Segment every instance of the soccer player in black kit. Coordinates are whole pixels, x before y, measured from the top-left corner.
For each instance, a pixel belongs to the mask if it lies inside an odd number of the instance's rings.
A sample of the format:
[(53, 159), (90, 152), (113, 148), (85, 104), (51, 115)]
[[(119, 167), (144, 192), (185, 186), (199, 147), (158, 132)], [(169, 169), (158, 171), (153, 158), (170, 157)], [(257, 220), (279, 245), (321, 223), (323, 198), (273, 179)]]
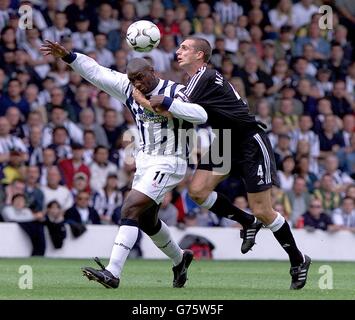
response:
[[(221, 170), (220, 166), (215, 164), (211, 160), (211, 154), (215, 151), (216, 138), (210, 148), (208, 162), (202, 156), (189, 188), (189, 194), (196, 203), (220, 216), (227, 217), (239, 222), (243, 227), (241, 234), (243, 241), (241, 250), (243, 254), (249, 251), (255, 243), (256, 234), (263, 225), (272, 231), (276, 239), (288, 254), (291, 263), (290, 274), (292, 279), (290, 289), (302, 289), (306, 282), (311, 260), (308, 256), (301, 253), (297, 246), (289, 226), (282, 215), (274, 210), (272, 206), (271, 189), (273, 184), (277, 185), (276, 167), (273, 152), (267, 135), (262, 124), (256, 121), (254, 116), (249, 113), (249, 108), (230, 84), (217, 70), (207, 68), (207, 63), (211, 55), (211, 47), (207, 41), (201, 38), (189, 37), (182, 42), (176, 53), (179, 66), (188, 73), (190, 79), (183, 93), (179, 93), (175, 98), (180, 99), (201, 105), (206, 111), (208, 115), (208, 124), (214, 129), (230, 129), (231, 135), (231, 160), (231, 167), (226, 171)], [(237, 173), (243, 180), (245, 184), (250, 207), (254, 215), (249, 214), (233, 205), (227, 197), (214, 191), (215, 187), (228, 176)], [(158, 113), (169, 109), (173, 99), (169, 97), (159, 96), (152, 96), (149, 103)], [(219, 133), (220, 141), (228, 137), (222, 133)]]

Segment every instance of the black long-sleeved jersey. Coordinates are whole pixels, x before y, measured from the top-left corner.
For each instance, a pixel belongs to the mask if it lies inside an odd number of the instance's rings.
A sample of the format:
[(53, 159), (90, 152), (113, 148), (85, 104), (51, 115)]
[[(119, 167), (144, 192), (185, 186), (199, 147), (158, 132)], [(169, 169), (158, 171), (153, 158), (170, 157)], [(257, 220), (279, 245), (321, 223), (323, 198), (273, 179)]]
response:
[(208, 119), (207, 123), (214, 129), (232, 129), (233, 137), (241, 138), (252, 135), (259, 130), (258, 127), (260, 123), (256, 121), (255, 117), (249, 113), (249, 108), (232, 86), (219, 72), (214, 69), (209, 69), (203, 66), (197, 72), (190, 80), (186, 88), (176, 95), (184, 100), (201, 105), (206, 111), (208, 115)]

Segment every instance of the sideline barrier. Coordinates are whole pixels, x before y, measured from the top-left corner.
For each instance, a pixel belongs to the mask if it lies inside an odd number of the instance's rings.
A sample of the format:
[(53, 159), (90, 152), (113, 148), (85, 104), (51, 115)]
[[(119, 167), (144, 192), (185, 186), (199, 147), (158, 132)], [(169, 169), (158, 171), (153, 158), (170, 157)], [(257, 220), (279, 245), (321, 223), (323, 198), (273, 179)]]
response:
[[(257, 242), (252, 251), (244, 255), (240, 253), (241, 240), (239, 236), (239, 229), (233, 228), (217, 228), (189, 227), (182, 231), (172, 226), (171, 231), (173, 236), (178, 242), (187, 234), (203, 236), (212, 242), (215, 246), (212, 258), (222, 260), (287, 260), (287, 256), (269, 230), (262, 229), (257, 236)], [(59, 258), (91, 258), (96, 256), (104, 258), (109, 258), (114, 240), (118, 230), (117, 226), (111, 226), (89, 225), (86, 232), (77, 239), (73, 238), (68, 227), (67, 236), (62, 249), (54, 249), (46, 233), (47, 246), (45, 256)], [(311, 232), (296, 229), (292, 231), (301, 250), (316, 260), (349, 261), (355, 261), (355, 234), (345, 231), (331, 233), (320, 231)], [(29, 239), (16, 223), (0, 223), (0, 257), (29, 257), (31, 253), (31, 244)], [(163, 259), (167, 257), (157, 249), (147, 235), (143, 234), (141, 245), (144, 259)]]

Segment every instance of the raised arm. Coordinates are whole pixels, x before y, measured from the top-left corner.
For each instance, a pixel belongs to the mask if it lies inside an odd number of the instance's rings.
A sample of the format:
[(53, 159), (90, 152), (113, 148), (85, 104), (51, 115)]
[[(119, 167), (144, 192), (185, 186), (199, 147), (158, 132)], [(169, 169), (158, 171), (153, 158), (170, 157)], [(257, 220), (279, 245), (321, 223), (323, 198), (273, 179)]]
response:
[(126, 74), (121, 73), (99, 65), (95, 60), (85, 55), (78, 53), (70, 52), (57, 42), (53, 42), (46, 40), (44, 45), (41, 48), (41, 52), (45, 55), (50, 54), (57, 58), (61, 58), (73, 68), (73, 70), (80, 74), (85, 79), (97, 87), (106, 92), (110, 95), (118, 99), (123, 103), (127, 100), (128, 96), (130, 82), (129, 81)]

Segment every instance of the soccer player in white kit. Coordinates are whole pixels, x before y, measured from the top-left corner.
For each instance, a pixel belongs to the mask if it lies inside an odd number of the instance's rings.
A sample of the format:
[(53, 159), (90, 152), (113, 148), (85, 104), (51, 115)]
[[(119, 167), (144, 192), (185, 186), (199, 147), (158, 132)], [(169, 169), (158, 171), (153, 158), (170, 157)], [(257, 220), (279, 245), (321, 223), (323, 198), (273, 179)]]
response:
[(174, 276), (173, 287), (183, 287), (187, 279), (187, 270), (193, 258), (193, 253), (189, 250), (182, 250), (172, 238), (168, 227), (159, 219), (157, 215), (160, 204), (165, 194), (176, 186), (184, 177), (187, 169), (186, 148), (182, 135), (195, 124), (200, 124), (207, 121), (207, 112), (199, 105), (176, 100), (167, 112), (163, 115), (147, 109), (135, 101), (134, 95), (137, 90), (148, 98), (153, 95), (163, 95), (173, 98), (185, 86), (170, 81), (157, 78), (151, 65), (145, 59), (132, 59), (127, 66), (127, 75), (99, 65), (96, 61), (85, 55), (78, 53), (70, 52), (56, 42), (46, 41), (41, 50), (44, 55), (51, 54), (57, 58), (61, 58), (85, 79), (125, 104), (134, 116), (140, 136), (140, 149), (136, 157), (136, 171), (131, 190), (124, 202), (121, 212), (121, 225), (115, 240), (108, 266), (104, 267), (99, 260), (94, 260), (100, 265), (101, 270), (88, 267), (81, 268), (83, 272), (90, 280), (94, 280), (109, 288), (118, 288), (122, 270), (130, 251), (138, 238), (138, 227), (149, 235), (157, 247), (167, 255), (173, 262), (173, 270)]

